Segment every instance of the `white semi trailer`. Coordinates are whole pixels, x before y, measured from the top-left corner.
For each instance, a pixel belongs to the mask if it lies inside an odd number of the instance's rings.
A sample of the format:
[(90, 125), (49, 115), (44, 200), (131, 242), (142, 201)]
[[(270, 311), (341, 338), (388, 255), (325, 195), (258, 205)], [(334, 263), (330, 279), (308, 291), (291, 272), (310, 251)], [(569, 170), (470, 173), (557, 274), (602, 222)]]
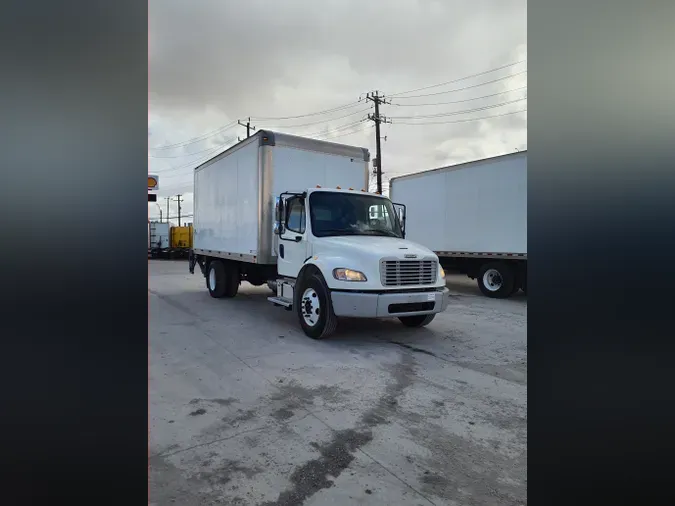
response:
[(390, 198), (407, 206), (406, 225), (408, 238), (429, 248), (436, 253), (445, 268), (457, 270), (476, 280), (482, 293), (493, 298), (507, 298), (520, 289), (527, 294), (527, 151), (515, 153), (392, 178), (390, 182)]
[(405, 326), (418, 327), (429, 324), (436, 314), (446, 309), (449, 299), (438, 257), (430, 250), (405, 239), (405, 206), (395, 206), (387, 197), (367, 192), (369, 153), (366, 149), (267, 131), (260, 131), (195, 169), (194, 242), (189, 261), (190, 273), (197, 264), (206, 279), (206, 287), (213, 298), (235, 297), (242, 280), (257, 286), (266, 284), (275, 292), (268, 300), (273, 304), (296, 312), (303, 331), (312, 338), (326, 338), (337, 326), (337, 317), (397, 317)]

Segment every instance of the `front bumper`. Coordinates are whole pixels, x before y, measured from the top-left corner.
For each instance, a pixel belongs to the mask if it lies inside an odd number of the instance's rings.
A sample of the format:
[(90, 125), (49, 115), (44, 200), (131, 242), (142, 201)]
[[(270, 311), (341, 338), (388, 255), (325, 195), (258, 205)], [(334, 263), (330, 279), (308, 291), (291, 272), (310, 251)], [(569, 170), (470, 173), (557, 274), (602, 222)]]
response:
[(407, 316), (441, 313), (447, 308), (449, 301), (449, 290), (445, 288), (441, 291), (398, 293), (362, 293), (343, 291), (332, 291), (331, 295), (335, 316), (370, 318)]

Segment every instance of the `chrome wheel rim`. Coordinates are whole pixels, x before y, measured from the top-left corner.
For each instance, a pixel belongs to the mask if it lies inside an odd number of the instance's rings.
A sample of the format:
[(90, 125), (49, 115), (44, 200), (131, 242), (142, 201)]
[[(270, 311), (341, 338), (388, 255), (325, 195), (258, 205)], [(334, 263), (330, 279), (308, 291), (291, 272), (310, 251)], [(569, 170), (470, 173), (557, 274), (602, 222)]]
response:
[(309, 327), (313, 327), (318, 323), (320, 315), (320, 301), (317, 292), (311, 288), (307, 288), (303, 293), (300, 303), (300, 310), (304, 321)]
[(503, 284), (503, 280), (500, 272), (495, 269), (488, 269), (483, 276), (483, 283), (486, 288), (487, 289), (492, 292), (495, 292), (502, 288)]

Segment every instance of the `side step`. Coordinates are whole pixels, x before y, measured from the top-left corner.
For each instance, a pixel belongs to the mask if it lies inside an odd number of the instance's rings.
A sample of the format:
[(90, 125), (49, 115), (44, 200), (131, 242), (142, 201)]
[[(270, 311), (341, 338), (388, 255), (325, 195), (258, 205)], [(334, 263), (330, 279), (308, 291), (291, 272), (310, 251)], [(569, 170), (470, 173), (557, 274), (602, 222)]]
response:
[(272, 302), (274, 305), (283, 307), (288, 310), (292, 310), (292, 301), (288, 299), (281, 297), (268, 297), (268, 301)]

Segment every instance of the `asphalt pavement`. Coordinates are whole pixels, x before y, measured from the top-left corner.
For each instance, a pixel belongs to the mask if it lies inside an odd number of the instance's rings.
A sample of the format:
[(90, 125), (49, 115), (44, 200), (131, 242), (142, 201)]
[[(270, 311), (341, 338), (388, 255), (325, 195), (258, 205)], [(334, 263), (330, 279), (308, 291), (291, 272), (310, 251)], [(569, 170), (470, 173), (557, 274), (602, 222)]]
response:
[(506, 300), (491, 300), (480, 295), (474, 283), (459, 276), (448, 276), (452, 297), (449, 308), (424, 329), (407, 329), (395, 320), (341, 320), (335, 335), (324, 341), (311, 340), (302, 333), (295, 314), (267, 303), (268, 289), (243, 283), (236, 299), (211, 299), (200, 271), (190, 276), (186, 261), (149, 260), (149, 293), (150, 505), (430, 505), (526, 505), (527, 298), (522, 295)]

